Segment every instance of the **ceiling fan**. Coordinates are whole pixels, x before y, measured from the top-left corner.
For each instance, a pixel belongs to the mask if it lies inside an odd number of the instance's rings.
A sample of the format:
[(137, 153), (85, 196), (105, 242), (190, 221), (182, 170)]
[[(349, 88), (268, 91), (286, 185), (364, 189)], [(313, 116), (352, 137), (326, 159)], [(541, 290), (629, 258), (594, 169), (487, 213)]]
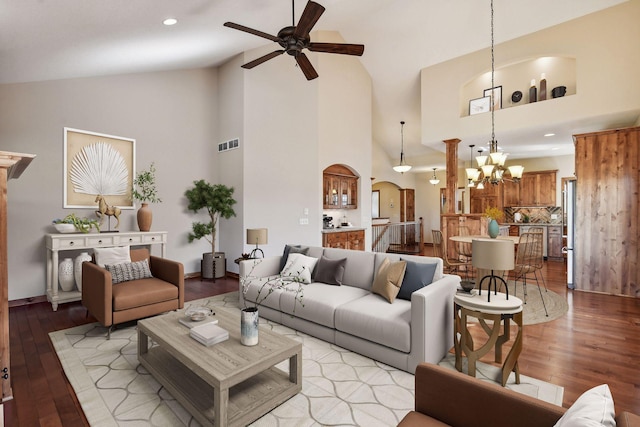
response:
[(282, 48), (242, 65), (242, 68), (251, 69), (286, 52), (288, 54), (295, 57), (297, 63), (308, 80), (316, 79), (318, 75), (308, 58), (301, 50), (309, 48), (309, 51), (361, 56), (364, 51), (364, 45), (356, 44), (328, 43), (311, 42), (309, 34), (313, 27), (325, 10), (323, 6), (312, 1), (308, 2), (296, 27), (295, 22), (294, 0), (292, 0), (293, 25), (281, 29), (276, 36), (231, 22), (226, 22), (224, 26), (242, 31), (277, 42)]

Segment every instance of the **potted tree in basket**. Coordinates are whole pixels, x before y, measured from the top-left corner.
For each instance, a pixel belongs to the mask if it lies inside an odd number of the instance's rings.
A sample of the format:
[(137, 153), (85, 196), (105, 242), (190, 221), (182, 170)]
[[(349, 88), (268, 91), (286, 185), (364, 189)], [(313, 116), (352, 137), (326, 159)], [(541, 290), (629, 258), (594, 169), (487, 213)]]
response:
[(202, 273), (202, 278), (211, 278), (215, 279), (224, 276), (226, 268), (225, 257), (223, 252), (216, 252), (215, 244), (218, 221), (220, 217), (228, 219), (236, 214), (232, 206), (237, 202), (233, 197), (234, 189), (221, 184), (212, 185), (202, 180), (194, 181), (194, 187), (186, 191), (185, 195), (188, 201), (188, 209), (196, 213), (202, 209), (206, 209), (210, 219), (208, 223), (198, 222), (192, 223), (192, 232), (188, 235), (189, 242), (205, 238), (211, 245), (212, 252), (203, 254)]
[(133, 182), (132, 195), (133, 199), (138, 200), (142, 203), (137, 213), (137, 221), (140, 231), (149, 231), (152, 223), (152, 211), (148, 204), (149, 203), (161, 203), (162, 201), (157, 194), (155, 175), (156, 170), (153, 161), (148, 168), (150, 169), (139, 172)]

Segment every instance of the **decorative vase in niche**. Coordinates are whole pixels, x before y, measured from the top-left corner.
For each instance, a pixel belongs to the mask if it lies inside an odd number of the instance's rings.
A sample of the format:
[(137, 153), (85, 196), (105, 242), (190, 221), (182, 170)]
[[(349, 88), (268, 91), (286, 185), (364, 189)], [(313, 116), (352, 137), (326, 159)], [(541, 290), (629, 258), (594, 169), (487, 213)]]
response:
[(246, 308), (241, 310), (241, 344), (248, 346), (253, 346), (257, 345), (259, 340), (258, 331), (259, 331), (258, 326), (259, 320), (258, 309), (255, 307)]
[(496, 238), (499, 234), (499, 226), (496, 220), (495, 219), (491, 219), (488, 225), (488, 233), (491, 238)]
[(150, 230), (152, 222), (152, 211), (148, 204), (149, 203), (143, 203), (137, 212), (137, 220), (138, 226), (140, 230), (145, 232)]
[(82, 263), (86, 261), (91, 261), (92, 257), (86, 252), (82, 252), (80, 255), (75, 258), (74, 265), (75, 283), (78, 290), (81, 291), (82, 289)]
[(74, 278), (74, 264), (71, 258), (66, 258), (59, 264), (58, 271), (58, 277), (61, 289), (64, 291), (71, 291), (75, 285)]

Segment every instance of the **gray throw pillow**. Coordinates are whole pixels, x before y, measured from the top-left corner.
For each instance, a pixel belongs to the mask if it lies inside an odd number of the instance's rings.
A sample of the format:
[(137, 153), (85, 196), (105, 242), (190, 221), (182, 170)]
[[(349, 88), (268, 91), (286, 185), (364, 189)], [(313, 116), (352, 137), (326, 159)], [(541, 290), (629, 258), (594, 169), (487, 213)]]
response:
[(399, 292), (397, 298), (408, 300), (411, 301), (411, 294), (415, 291), (420, 289), (432, 283), (437, 264), (433, 263), (422, 263), (405, 260), (407, 263), (405, 275)]
[(112, 284), (114, 284), (134, 280), (153, 277), (149, 267), (148, 260), (145, 260), (134, 262), (105, 265), (105, 268), (112, 274)]
[(309, 248), (307, 247), (303, 247), (300, 245), (286, 245), (284, 249), (283, 255), (280, 262), (280, 267), (279, 271), (281, 272), (284, 268), (286, 264), (288, 259), (289, 253), (299, 253), (305, 255), (307, 255)]
[(347, 258), (337, 259), (332, 259), (322, 256), (316, 266), (314, 281), (332, 285), (342, 285), (343, 278), (347, 260)]

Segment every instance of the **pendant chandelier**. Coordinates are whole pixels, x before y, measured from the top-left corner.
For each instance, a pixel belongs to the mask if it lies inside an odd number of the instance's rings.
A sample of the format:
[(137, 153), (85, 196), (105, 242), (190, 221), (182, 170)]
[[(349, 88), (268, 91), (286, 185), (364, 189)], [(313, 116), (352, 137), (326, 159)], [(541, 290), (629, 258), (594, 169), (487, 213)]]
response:
[(401, 152), (400, 161), (399, 165), (393, 167), (394, 171), (398, 172), (402, 174), (409, 171), (412, 167), (412, 166), (406, 164), (404, 160), (403, 143), (404, 145), (403, 130), (403, 129), (405, 122), (403, 121), (400, 122), (401, 126)]
[[(508, 169), (512, 181), (519, 182), (525, 167), (519, 165), (511, 166), (506, 169), (504, 165), (508, 154), (499, 151), (497, 142), (495, 136), (495, 103), (493, 99), (494, 94), (495, 82), (494, 31), (494, 13), (493, 0), (491, 0), (491, 87), (490, 113), (491, 111), (491, 139), (489, 143), (489, 155), (480, 155), (476, 157), (477, 165), (477, 169), (471, 167), (467, 169), (467, 177), (469, 181), (469, 187), (473, 187), (476, 181), (478, 189), (483, 189), (486, 184), (490, 183), (494, 185), (501, 183), (506, 179), (505, 173)], [(473, 145), (469, 146), (473, 149)]]
[(436, 169), (438, 168), (433, 168), (433, 176), (429, 181), (431, 184), (435, 186), (435, 185), (439, 184), (440, 180), (437, 178), (436, 173)]

